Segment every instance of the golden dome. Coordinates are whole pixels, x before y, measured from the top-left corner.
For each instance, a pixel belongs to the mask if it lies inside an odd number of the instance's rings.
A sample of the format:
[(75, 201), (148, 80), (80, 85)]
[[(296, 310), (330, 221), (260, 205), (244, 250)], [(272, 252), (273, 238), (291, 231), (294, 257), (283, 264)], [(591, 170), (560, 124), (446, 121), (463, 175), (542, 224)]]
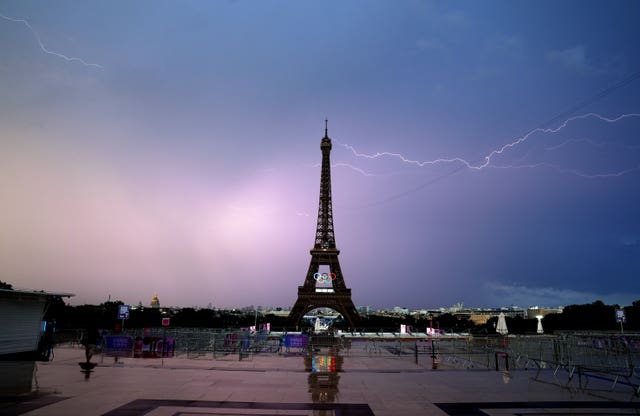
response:
[(160, 304), (159, 301), (157, 294), (155, 294), (150, 303), (151, 307), (159, 307)]

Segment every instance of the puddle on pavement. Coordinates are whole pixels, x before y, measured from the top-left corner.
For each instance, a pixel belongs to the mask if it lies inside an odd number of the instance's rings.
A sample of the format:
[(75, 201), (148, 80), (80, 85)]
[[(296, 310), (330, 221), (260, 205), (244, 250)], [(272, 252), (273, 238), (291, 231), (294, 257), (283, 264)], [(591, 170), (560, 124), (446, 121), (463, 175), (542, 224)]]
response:
[[(313, 403), (335, 403), (339, 390), (340, 372), (341, 372), (344, 359), (336, 350), (330, 348), (324, 351), (321, 349), (314, 350), (313, 354), (303, 357), (305, 369), (309, 373), (308, 378), (308, 389)], [(321, 410), (315, 409), (313, 414), (318, 416), (333, 415), (333, 410)]]

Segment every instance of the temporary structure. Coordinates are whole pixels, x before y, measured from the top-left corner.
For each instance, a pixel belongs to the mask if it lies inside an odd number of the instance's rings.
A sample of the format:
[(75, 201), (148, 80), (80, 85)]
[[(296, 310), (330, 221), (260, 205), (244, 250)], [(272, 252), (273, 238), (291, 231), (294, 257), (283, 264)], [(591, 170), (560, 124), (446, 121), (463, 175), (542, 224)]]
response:
[(538, 321), (537, 324), (537, 333), (539, 334), (543, 334), (544, 332), (541, 320), (542, 322), (543, 315), (537, 315), (536, 317)]
[(504, 313), (501, 312), (498, 317), (498, 320), (496, 328), (496, 332), (502, 335), (504, 335), (508, 334), (508, 329), (507, 327)]
[(55, 298), (75, 296), (69, 293), (58, 293), (39, 291), (4, 289), (0, 289), (0, 317), (2, 317), (2, 329), (0, 333), (0, 356), (15, 354), (34, 354), (38, 351), (39, 342), (44, 333), (43, 318), (48, 308)]
[(323, 328), (323, 326), (320, 317), (318, 316), (315, 321), (314, 327), (314, 331), (316, 332), (320, 332)]

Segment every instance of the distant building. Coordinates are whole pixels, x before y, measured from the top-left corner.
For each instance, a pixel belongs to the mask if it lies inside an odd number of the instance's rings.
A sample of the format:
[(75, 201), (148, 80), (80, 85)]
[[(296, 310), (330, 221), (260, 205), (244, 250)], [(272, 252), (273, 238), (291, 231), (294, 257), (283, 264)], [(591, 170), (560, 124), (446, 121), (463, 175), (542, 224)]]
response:
[(288, 309), (284, 309), (280, 307), (277, 307), (277, 308), (265, 311), (264, 313), (265, 315), (270, 314), (280, 317), (288, 317), (290, 312), (290, 310)]
[(449, 312), (452, 313), (460, 312), (460, 311), (464, 310), (464, 306), (463, 302), (458, 302), (449, 308)]
[(358, 306), (357, 309), (359, 314), (364, 315), (368, 315), (371, 311), (371, 307), (369, 306)]
[(157, 294), (155, 294), (150, 303), (150, 306), (153, 308), (160, 308), (160, 303)]
[(476, 325), (482, 325), (486, 324), (489, 319), (495, 316), (498, 316), (498, 313), (483, 312), (480, 312), (476, 313), (472, 313), (469, 317), (470, 320)]
[(545, 316), (549, 314), (559, 313), (563, 313), (563, 307), (553, 308), (547, 308), (536, 306), (534, 306), (527, 309), (527, 319), (536, 319), (537, 316)]
[(513, 318), (519, 317), (522, 318), (526, 317), (525, 311), (521, 308), (514, 306), (506, 308), (487, 308), (465, 309), (453, 313), (454, 316), (461, 317), (465, 317), (472, 321), (476, 325), (484, 325), (490, 319), (494, 317), (498, 317), (502, 312), (506, 317)]
[(526, 310), (520, 307), (516, 306), (509, 306), (511, 307), (506, 307), (500, 308), (500, 312), (504, 313), (506, 317), (515, 318), (519, 317), (521, 318), (525, 318), (527, 317)]
[(404, 315), (408, 315), (409, 313), (409, 312), (408, 308), (396, 306), (393, 309), (393, 313), (395, 314)]

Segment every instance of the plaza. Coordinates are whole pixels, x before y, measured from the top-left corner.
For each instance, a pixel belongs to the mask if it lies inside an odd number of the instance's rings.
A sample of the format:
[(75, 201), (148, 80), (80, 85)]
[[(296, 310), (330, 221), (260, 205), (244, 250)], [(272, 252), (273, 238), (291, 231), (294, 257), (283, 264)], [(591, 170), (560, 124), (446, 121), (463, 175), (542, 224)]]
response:
[(83, 372), (78, 364), (84, 360), (84, 351), (79, 345), (56, 348), (54, 361), (34, 363), (31, 393), (3, 397), (0, 407), (0, 415), (102, 415), (117, 416), (150, 415), (155, 416), (182, 415), (442, 415), (639, 414), (640, 403), (633, 387), (620, 382), (615, 385), (607, 377), (571, 378), (566, 370), (522, 368), (496, 371), (490, 368), (465, 368), (452, 361), (442, 360), (435, 369), (430, 355), (398, 354), (387, 348), (371, 351), (366, 343), (356, 344), (348, 352), (322, 348), (313, 351), (297, 349), (270, 354), (249, 354), (205, 355), (195, 358), (180, 353), (170, 358), (137, 358), (96, 355), (93, 360), (98, 365), (90, 372)]

